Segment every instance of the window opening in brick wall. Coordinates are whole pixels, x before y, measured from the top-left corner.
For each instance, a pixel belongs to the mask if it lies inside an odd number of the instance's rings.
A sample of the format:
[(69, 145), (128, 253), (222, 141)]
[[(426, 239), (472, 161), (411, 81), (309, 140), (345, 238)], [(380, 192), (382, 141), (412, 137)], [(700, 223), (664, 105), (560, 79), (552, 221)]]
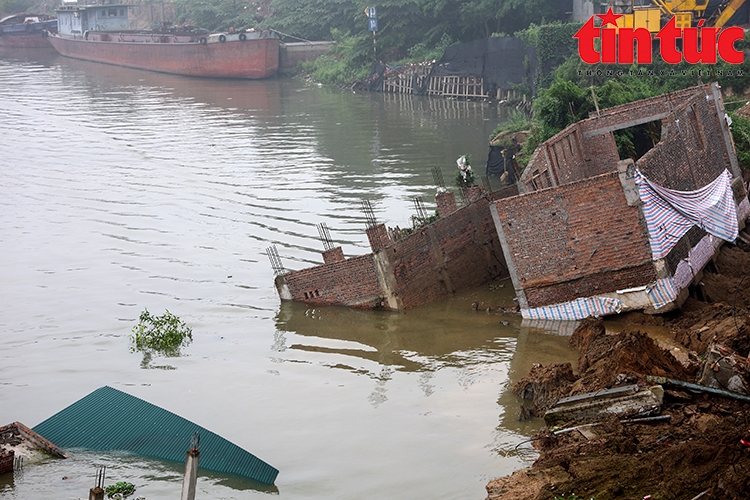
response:
[(614, 131), (614, 136), (618, 151), (621, 160), (630, 158), (636, 161), (646, 154), (650, 150), (661, 140), (661, 120), (656, 120), (647, 123)]

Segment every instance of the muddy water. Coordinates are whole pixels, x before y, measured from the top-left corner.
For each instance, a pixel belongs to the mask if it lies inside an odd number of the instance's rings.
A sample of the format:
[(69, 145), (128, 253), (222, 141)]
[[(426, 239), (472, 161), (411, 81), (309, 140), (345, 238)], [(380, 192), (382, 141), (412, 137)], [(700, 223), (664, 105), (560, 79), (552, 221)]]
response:
[[(440, 166), (450, 186), (457, 156), (470, 153), (479, 172), (486, 157), (487, 137), (504, 115), (495, 105), (330, 90), (291, 79), (254, 82), (200, 80), (122, 69), (34, 53), (0, 57), (0, 364), (0, 425), (18, 420), (32, 427), (95, 389), (107, 384), (186, 417), (252, 452), (281, 471), (274, 487), (264, 488), (245, 479), (205, 473), (199, 479), (198, 498), (247, 499), (275, 494), (284, 499), (433, 499), (484, 498), (486, 481), (528, 464), (534, 455), (517, 446), (540, 424), (516, 422), (519, 404), (507, 388), (534, 363), (573, 359), (564, 337), (520, 325), (520, 319), (471, 309), (471, 303), (509, 307), (514, 299), (510, 283), (484, 288), (404, 314), (280, 304), (273, 287), (273, 272), (264, 250), (275, 244), (286, 268), (297, 269), (322, 262), (316, 224), (324, 221), (348, 257), (369, 252), (360, 200), (370, 199), (377, 218), (391, 226), (408, 226), (416, 195), (434, 210), (432, 166)], [(181, 466), (131, 456), (74, 450), (72, 460), (51, 460), (0, 479), (0, 498), (86, 498), (98, 465), (108, 465), (107, 485), (123, 479), (137, 484), (137, 494), (151, 499), (178, 498), (181, 487)], [(145, 359), (130, 350), (129, 334), (143, 308), (158, 314), (167, 309), (191, 325), (195, 339), (181, 357)]]

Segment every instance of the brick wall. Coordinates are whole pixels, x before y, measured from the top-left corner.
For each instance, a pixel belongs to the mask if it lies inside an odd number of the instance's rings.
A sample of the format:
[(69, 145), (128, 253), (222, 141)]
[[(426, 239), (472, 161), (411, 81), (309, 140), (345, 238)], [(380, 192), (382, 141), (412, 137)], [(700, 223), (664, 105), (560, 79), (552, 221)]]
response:
[(495, 201), (498, 219), (512, 258), (518, 284), (524, 291), (529, 308), (569, 301), (582, 296), (604, 293), (648, 283), (655, 279), (647, 233), (640, 220), (639, 208), (628, 206), (617, 172), (613, 172), (551, 189)]
[[(588, 138), (582, 135), (582, 130), (578, 130), (581, 132), (583, 144), (582, 149), (584, 153), (584, 169), (573, 179), (578, 180), (587, 177), (592, 177), (603, 173), (612, 172), (616, 167), (617, 162), (620, 160), (619, 155), (615, 141), (614, 134), (610, 133)], [(583, 176), (579, 175), (583, 173)]]
[(463, 189), (462, 196), (464, 200), (464, 204), (469, 204), (474, 202), (478, 200), (484, 194), (480, 186), (474, 186), (467, 188)]
[(399, 296), (405, 309), (430, 303), (455, 293), (478, 286), (508, 274), (499, 241), (489, 209), (489, 202), (485, 197), (471, 205), (461, 208), (448, 217), (442, 217), (434, 223), (417, 230), (407, 239), (397, 242), (386, 250), (397, 285)]
[(512, 185), (503, 187), (494, 191), (490, 192), (488, 196), (491, 201), (505, 198), (518, 195), (519, 193), (519, 188), (517, 183)]
[(720, 121), (723, 117), (717, 116), (714, 101), (705, 98), (712, 93), (708, 86), (696, 87), (603, 110), (598, 115), (573, 124), (543, 143), (532, 157), (523, 176), (523, 191), (528, 192), (577, 181), (615, 170), (619, 156), (612, 132), (656, 120), (662, 120), (662, 138), (658, 145), (639, 160), (638, 168), (658, 184), (680, 190), (693, 190), (710, 183), (729, 164)]
[(442, 217), (447, 216), (456, 211), (457, 207), (455, 198), (455, 194), (449, 191), (441, 192), (436, 195), (436, 201), (438, 214)]
[(587, 137), (582, 133), (583, 127), (581, 121), (568, 127), (545, 142), (531, 159), (523, 176), (525, 192), (528, 192), (569, 183), (615, 170), (619, 157), (613, 133), (607, 133), (593, 137)]
[(648, 121), (659, 119), (667, 115), (674, 109), (698, 93), (705, 95), (711, 91), (705, 86), (703, 87), (694, 87), (654, 97), (601, 110), (599, 115), (578, 122), (584, 135), (588, 132), (626, 128), (632, 120), (637, 119)]
[(323, 252), (322, 254), (325, 264), (331, 264), (345, 261), (345, 258), (342, 247), (335, 247), (330, 249)]
[[(520, 183), (521, 196), (494, 201), (496, 227), (501, 236), (522, 307), (533, 308), (647, 284), (657, 279), (648, 241), (647, 231), (638, 206), (628, 206), (623, 188), (616, 171), (619, 158), (614, 140), (613, 132), (657, 120), (661, 120), (661, 140), (634, 165), (655, 183), (676, 190), (694, 190), (709, 184), (726, 168), (738, 175), (733, 151), (728, 152), (721, 101), (718, 90), (706, 85), (611, 108), (567, 128), (544, 143), (534, 152)], [(667, 270), (673, 272), (677, 264), (705, 233), (694, 227), (666, 257)], [(733, 185), (736, 202), (743, 198), (744, 190), (736, 180)]]
[(713, 102), (706, 100), (704, 95), (699, 94), (676, 105), (672, 114), (663, 120), (661, 141), (636, 162), (636, 167), (653, 182), (667, 188), (685, 191), (695, 190), (708, 184), (717, 178), (724, 169), (730, 167), (722, 134), (721, 124), (716, 114)]
[[(343, 305), (359, 307), (379, 307), (384, 298), (392, 294), (398, 297), (399, 307), (407, 309), (426, 304), (508, 275), (500, 244), (489, 209), (489, 201), (484, 197), (476, 202), (439, 219), (434, 223), (418, 228), (406, 237), (379, 250), (376, 256), (371, 254), (289, 273), (283, 276), (292, 300), (315, 305)], [(383, 263), (379, 274), (376, 260)]]
[(344, 261), (291, 272), (283, 275), (294, 301), (304, 302), (314, 305), (341, 305), (369, 307), (382, 296), (382, 291), (375, 268), (372, 254), (356, 257)]
[(366, 232), (372, 251), (375, 252), (387, 246), (391, 243), (385, 224), (377, 224), (377, 225), (367, 228)]
[(14, 460), (15, 450), (10, 450), (6, 452), (0, 452), (0, 475), (9, 472), (13, 471)]

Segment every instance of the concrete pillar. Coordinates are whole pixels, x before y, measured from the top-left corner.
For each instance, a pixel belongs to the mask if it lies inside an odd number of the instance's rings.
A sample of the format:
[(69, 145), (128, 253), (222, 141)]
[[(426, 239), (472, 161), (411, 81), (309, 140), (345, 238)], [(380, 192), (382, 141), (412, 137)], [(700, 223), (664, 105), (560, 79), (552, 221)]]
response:
[(91, 488), (89, 496), (89, 500), (104, 500), (104, 490), (100, 487), (96, 486), (98, 487)]
[(186, 452), (186, 459), (185, 476), (184, 476), (181, 500), (194, 500), (196, 491), (197, 478), (199, 458), (200, 453), (196, 448), (192, 448)]
[(390, 245), (391, 242), (385, 224), (378, 224), (367, 229), (366, 233), (368, 237), (372, 251), (375, 252)]
[(341, 262), (345, 261), (345, 257), (343, 252), (342, 247), (336, 247), (325, 251), (322, 254), (325, 264), (329, 264)]
[(443, 192), (437, 192), (436, 199), (438, 214), (440, 217), (444, 217), (456, 211), (457, 209), (455, 197), (454, 193), (447, 191)]

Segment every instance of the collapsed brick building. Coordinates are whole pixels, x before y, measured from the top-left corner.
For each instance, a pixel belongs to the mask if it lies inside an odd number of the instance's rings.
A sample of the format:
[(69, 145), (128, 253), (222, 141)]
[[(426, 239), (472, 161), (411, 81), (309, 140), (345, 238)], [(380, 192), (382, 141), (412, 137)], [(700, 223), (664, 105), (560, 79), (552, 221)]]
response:
[[(681, 305), (688, 294), (688, 288), (700, 279), (702, 268), (714, 257), (723, 242), (735, 239), (750, 210), (718, 83), (713, 83), (611, 108), (568, 127), (536, 149), (518, 185), (519, 195), (492, 202), (491, 210), (523, 317), (527, 318), (570, 320), (634, 310), (665, 312)], [(614, 134), (620, 130), (650, 125), (661, 134), (651, 149), (636, 160), (620, 160)]]
[[(281, 299), (323, 305), (402, 310), (423, 305), (497, 279), (511, 276), (522, 316), (529, 319), (572, 320), (636, 310), (659, 314), (679, 307), (687, 297), (689, 287), (700, 280), (703, 267), (714, 258), (723, 242), (735, 240), (750, 210), (718, 83), (713, 83), (606, 109), (561, 131), (537, 148), (517, 185), (487, 194), (476, 187), (468, 195), (470, 203), (458, 209), (452, 193), (442, 191), (437, 197), (439, 220), (419, 227), (402, 239), (392, 238), (384, 224), (372, 224), (366, 229), (373, 253), (346, 259), (340, 246), (325, 249), (323, 266), (277, 274), (275, 285)], [(615, 137), (618, 131), (647, 126), (652, 134), (650, 148), (636, 159), (621, 160)]]
[(491, 199), (518, 194), (514, 185), (486, 195), (476, 186), (464, 192), (465, 206), (458, 207), (453, 193), (442, 190), (436, 196), (439, 217), (436, 221), (416, 227), (408, 234), (389, 232), (385, 225), (373, 222), (366, 230), (373, 253), (346, 259), (341, 247), (330, 247), (323, 252), (324, 264), (306, 269), (280, 273), (274, 281), (281, 299), (308, 303), (315, 306), (342, 305), (351, 307), (396, 310), (404, 310), (423, 305), (500, 278), (507, 278), (508, 274), (500, 244), (489, 209)]

